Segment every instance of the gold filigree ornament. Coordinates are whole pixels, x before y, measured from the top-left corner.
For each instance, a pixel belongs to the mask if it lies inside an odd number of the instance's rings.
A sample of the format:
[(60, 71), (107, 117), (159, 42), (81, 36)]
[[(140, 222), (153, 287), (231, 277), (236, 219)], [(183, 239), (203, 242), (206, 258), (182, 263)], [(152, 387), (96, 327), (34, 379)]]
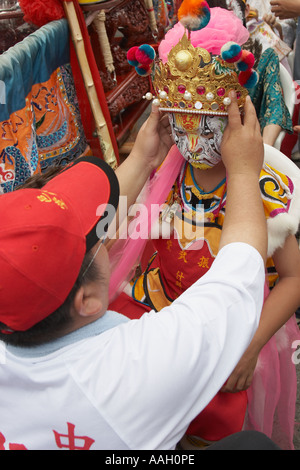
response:
[[(166, 65), (159, 59), (154, 64), (152, 79), (153, 85), (156, 96), (155, 100), (161, 111), (199, 114), (222, 115), (228, 115), (227, 109), (231, 102), (229, 95), (230, 90), (236, 91), (238, 106), (242, 112), (248, 91), (245, 87), (241, 86), (238, 80), (238, 70), (235, 64), (228, 63), (218, 56), (213, 56), (206, 50), (192, 45), (185, 33), (181, 40), (171, 49)], [(152, 99), (152, 94), (148, 93), (146, 99)]]

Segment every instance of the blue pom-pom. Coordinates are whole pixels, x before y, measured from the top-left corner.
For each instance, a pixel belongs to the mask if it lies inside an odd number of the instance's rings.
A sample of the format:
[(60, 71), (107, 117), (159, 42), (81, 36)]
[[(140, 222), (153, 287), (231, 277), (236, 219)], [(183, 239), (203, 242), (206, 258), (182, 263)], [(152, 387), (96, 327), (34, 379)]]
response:
[(139, 65), (139, 62), (135, 60), (128, 60), (128, 62), (130, 65), (135, 67)]
[(190, 31), (197, 31), (205, 28), (210, 21), (211, 17), (211, 13), (210, 8), (206, 0), (192, 0), (194, 1), (187, 0), (183, 0), (183, 1), (178, 11), (177, 17), (181, 24)]
[(248, 89), (251, 89), (256, 86), (256, 85), (258, 81), (258, 76), (257, 72), (253, 70), (251, 75), (248, 80), (244, 86)]
[(140, 66), (139, 67), (135, 67), (135, 70), (137, 74), (141, 76), (145, 76), (149, 74), (150, 74), (150, 69), (148, 68), (144, 68)]
[(211, 14), (210, 9), (205, 6), (202, 9), (202, 16), (199, 16), (196, 21), (196, 18), (195, 20), (195, 24), (193, 27), (192, 25), (189, 27), (190, 31), (197, 31), (202, 29), (206, 27), (210, 21), (211, 17)]
[(259, 78), (258, 73), (254, 70), (252, 69), (245, 72), (240, 72), (238, 78), (240, 85), (241, 85), (247, 89), (250, 89), (254, 87), (257, 83)]
[(221, 56), (223, 60), (229, 63), (237, 62), (240, 58), (242, 54), (242, 50), (240, 45), (236, 43), (232, 42), (227, 42), (221, 49)]
[(211, 17), (211, 12), (209, 7), (208, 6), (204, 6), (202, 12), (203, 10), (203, 23), (201, 24), (201, 28), (205, 28), (210, 21)]
[(139, 49), (141, 51), (145, 54), (153, 61), (155, 57), (155, 51), (153, 47), (147, 44), (144, 44), (140, 46)]
[(240, 71), (247, 71), (249, 69), (249, 65), (247, 63), (243, 62), (238, 62), (237, 67)]

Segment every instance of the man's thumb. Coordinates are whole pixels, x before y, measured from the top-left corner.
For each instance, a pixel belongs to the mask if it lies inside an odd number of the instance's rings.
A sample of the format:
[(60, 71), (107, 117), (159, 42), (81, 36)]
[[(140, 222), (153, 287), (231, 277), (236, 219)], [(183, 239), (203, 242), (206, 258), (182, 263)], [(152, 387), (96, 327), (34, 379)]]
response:
[(159, 106), (152, 103), (152, 107), (151, 112), (147, 121), (147, 126), (148, 130), (153, 131), (155, 131), (157, 128), (160, 118)]

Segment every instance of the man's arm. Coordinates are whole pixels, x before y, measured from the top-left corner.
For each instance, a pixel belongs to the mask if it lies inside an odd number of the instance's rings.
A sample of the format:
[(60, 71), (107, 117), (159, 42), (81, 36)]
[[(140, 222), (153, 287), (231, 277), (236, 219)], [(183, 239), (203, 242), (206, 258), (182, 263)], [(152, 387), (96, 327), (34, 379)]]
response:
[(140, 129), (131, 153), (116, 171), (120, 186), (120, 195), (128, 197), (128, 208), (135, 202), (144, 185), (151, 174), (163, 161), (167, 155), (171, 147), (174, 143), (171, 137), (171, 131), (168, 116), (160, 113), (157, 106), (152, 105), (152, 110), (150, 116)]
[(119, 182), (120, 190), (120, 195), (123, 199), (119, 206), (115, 219), (116, 223), (111, 225), (111, 229), (108, 233), (107, 239), (105, 243), (109, 250), (118, 237), (118, 231), (122, 229), (123, 222), (127, 228), (127, 217), (130, 207), (136, 202), (139, 195), (152, 172), (156, 170), (164, 160), (174, 142), (171, 136), (171, 131), (168, 116), (161, 114), (157, 106), (152, 105), (151, 114), (141, 128), (138, 134), (132, 150), (130, 154), (126, 159), (116, 170), (116, 174)]
[(223, 137), (222, 148), (222, 159), (227, 171), (227, 189), (226, 212), (221, 238), (220, 249), (231, 242), (244, 242), (256, 248), (265, 262), (267, 250), (267, 233), (266, 222), (259, 185), (259, 177), (263, 162), (264, 153), (263, 142), (258, 121), (256, 115), (255, 109), (249, 97), (246, 99), (244, 122), (242, 121), (236, 101), (233, 96), (233, 102), (229, 108), (229, 121)]

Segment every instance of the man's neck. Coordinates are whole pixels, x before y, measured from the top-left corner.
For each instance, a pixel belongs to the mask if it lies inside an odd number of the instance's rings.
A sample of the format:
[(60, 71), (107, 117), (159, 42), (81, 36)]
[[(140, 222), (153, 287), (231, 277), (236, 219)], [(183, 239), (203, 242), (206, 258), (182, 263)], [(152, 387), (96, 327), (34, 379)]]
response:
[(26, 347), (18, 347), (10, 345), (7, 346), (7, 350), (16, 356), (26, 358), (35, 358), (42, 357), (55, 352), (65, 347), (91, 337), (97, 336), (110, 329), (130, 320), (123, 315), (112, 311), (107, 311), (102, 317), (88, 324), (54, 340), (38, 346)]

